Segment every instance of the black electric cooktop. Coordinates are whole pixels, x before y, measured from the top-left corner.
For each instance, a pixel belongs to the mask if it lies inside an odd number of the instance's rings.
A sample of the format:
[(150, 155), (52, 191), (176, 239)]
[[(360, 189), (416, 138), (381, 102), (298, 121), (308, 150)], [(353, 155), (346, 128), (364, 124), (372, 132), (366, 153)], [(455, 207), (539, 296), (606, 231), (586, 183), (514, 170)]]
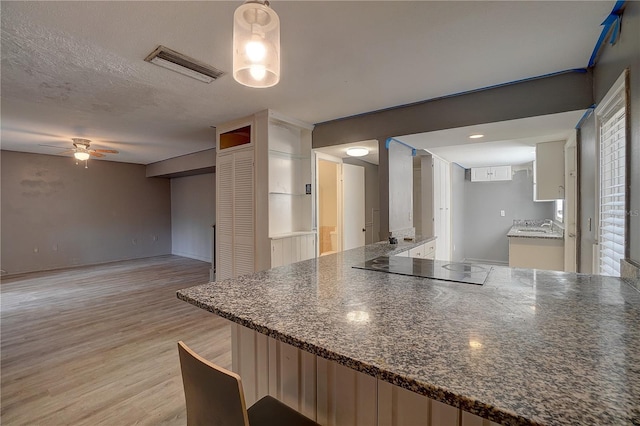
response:
[(374, 259), (367, 261), (363, 264), (353, 266), (353, 268), (383, 272), (395, 274), (413, 276), (455, 282), (479, 285), (483, 285), (489, 274), (492, 268), (488, 266), (483, 266), (472, 264), (425, 259), (399, 256), (381, 256)]

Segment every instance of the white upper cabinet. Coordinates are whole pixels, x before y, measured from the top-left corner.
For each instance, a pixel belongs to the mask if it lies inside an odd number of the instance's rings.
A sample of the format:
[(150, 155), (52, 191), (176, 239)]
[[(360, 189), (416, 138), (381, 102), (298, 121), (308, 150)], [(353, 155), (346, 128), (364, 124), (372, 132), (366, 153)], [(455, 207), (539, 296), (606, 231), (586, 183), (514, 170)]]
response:
[(559, 199), (564, 199), (564, 182), (565, 178), (564, 169), (564, 149), (565, 141), (556, 141), (552, 142), (537, 143), (536, 147), (536, 158), (534, 170), (534, 201), (549, 201)]
[(512, 175), (511, 166), (495, 166), (491, 167), (485, 167), (471, 168), (471, 181), (475, 182), (498, 181), (503, 181), (512, 180)]

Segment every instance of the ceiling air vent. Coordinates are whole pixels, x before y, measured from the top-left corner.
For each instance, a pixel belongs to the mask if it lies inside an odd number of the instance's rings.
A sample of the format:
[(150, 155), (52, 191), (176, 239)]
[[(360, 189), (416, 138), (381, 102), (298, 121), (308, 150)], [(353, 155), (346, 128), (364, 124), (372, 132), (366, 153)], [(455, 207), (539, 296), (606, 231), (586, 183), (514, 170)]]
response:
[(209, 83), (225, 74), (224, 72), (202, 62), (196, 60), (185, 55), (170, 49), (164, 46), (160, 45), (151, 53), (144, 60), (203, 82)]

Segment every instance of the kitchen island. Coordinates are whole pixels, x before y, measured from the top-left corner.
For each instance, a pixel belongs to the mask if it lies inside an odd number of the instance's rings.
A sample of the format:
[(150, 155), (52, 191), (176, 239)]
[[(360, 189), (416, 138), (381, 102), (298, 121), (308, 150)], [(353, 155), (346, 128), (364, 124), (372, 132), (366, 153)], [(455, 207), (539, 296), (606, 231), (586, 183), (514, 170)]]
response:
[[(252, 399), (269, 392), (325, 424), (339, 423), (339, 403), (350, 398), (366, 408), (357, 413), (358, 424), (413, 424), (420, 417), (424, 424), (487, 425), (491, 422), (514, 425), (605, 425), (640, 424), (640, 293), (621, 279), (560, 272), (493, 267), (484, 286), (447, 282), (351, 268), (380, 255), (397, 254), (423, 242), (393, 244), (380, 243), (224, 281), (206, 284), (178, 291), (179, 298), (232, 321), (234, 369), (239, 369)], [(264, 370), (277, 374), (289, 364), (294, 364), (292, 376), (276, 380), (260, 373)], [(297, 401), (287, 401), (287, 387), (298, 393)], [(411, 413), (402, 420), (404, 411), (419, 410), (424, 406), (425, 413)], [(360, 400), (372, 397), (376, 406)], [(346, 371), (357, 374), (352, 381)], [(411, 402), (411, 395), (424, 399)]]

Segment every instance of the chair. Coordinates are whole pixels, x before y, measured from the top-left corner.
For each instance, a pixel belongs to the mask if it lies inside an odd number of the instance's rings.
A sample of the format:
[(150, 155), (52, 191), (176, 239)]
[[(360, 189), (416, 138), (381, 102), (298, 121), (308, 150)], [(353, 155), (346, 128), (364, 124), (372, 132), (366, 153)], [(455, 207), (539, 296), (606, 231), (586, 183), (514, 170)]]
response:
[(201, 357), (180, 341), (178, 347), (186, 404), (188, 426), (260, 426), (264, 425), (293, 426), (319, 426), (316, 422), (309, 419), (271, 396), (265, 396), (247, 410), (240, 376), (232, 372), (215, 365)]

